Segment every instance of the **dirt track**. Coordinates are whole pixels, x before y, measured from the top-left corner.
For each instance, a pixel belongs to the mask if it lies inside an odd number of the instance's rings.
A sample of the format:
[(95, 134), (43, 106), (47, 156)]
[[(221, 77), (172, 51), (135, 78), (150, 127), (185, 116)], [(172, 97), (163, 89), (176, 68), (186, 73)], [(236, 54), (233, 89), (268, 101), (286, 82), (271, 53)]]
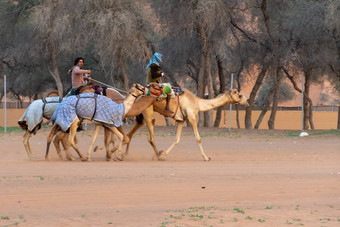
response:
[[(166, 161), (152, 160), (154, 154), (151, 147), (147, 142), (145, 127), (132, 141), (130, 153), (123, 162), (106, 162), (104, 151), (93, 153), (93, 162), (87, 162), (58, 160), (55, 150), (51, 150), (51, 161), (30, 161), (24, 149), (22, 142), (23, 133), (0, 134), (0, 226), (15, 224), (22, 226), (291, 226), (340, 226), (340, 134), (312, 135), (304, 138), (290, 136), (284, 131), (258, 131), (234, 130), (230, 134), (224, 129), (200, 129), (203, 146), (208, 156), (213, 159), (209, 162), (203, 162), (197, 145), (190, 128), (185, 128), (180, 144), (167, 156)], [(44, 157), (46, 138), (49, 128), (45, 128), (30, 139), (34, 157), (40, 160)], [(158, 127), (156, 139), (159, 149), (166, 149), (174, 139), (175, 127)], [(90, 141), (90, 131), (78, 134), (79, 147), (85, 155)], [(102, 144), (103, 138), (102, 132), (97, 144)]]

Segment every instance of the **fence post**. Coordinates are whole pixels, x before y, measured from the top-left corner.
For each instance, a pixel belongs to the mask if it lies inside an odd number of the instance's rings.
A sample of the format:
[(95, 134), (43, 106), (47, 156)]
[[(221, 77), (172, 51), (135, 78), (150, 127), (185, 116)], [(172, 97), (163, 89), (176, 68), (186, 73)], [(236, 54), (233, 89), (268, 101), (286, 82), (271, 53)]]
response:
[(6, 89), (7, 91), (6, 84), (6, 75), (4, 75), (4, 132), (7, 133), (7, 105), (6, 107), (7, 101), (7, 94)]

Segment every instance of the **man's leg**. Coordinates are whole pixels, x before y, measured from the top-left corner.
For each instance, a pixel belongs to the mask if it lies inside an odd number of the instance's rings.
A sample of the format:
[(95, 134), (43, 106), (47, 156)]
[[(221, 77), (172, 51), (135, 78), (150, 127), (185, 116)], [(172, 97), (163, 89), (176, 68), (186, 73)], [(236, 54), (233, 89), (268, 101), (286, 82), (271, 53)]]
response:
[(167, 94), (166, 105), (165, 110), (170, 113), (173, 114), (174, 112), (170, 110), (169, 103), (170, 105), (171, 95), (172, 94)]

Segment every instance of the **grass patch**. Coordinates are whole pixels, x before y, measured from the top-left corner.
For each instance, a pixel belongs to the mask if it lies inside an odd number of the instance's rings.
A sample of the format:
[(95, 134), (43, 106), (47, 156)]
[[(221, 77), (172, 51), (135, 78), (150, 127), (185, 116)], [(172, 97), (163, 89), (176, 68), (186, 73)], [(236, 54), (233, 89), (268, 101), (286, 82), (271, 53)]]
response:
[(239, 213), (245, 214), (245, 210), (238, 208), (234, 208), (233, 210)]
[[(6, 127), (7, 133), (13, 133), (22, 132), (23, 130), (19, 127)], [(5, 133), (5, 129), (4, 131), (5, 128), (0, 126), (0, 134)]]

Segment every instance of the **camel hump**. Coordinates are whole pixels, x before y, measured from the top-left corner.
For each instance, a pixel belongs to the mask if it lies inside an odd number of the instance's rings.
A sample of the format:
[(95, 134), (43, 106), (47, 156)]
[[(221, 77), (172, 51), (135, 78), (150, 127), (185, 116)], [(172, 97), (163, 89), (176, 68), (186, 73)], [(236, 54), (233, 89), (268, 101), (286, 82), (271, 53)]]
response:
[(54, 90), (50, 91), (47, 95), (47, 97), (55, 97), (59, 96), (59, 94), (57, 90)]

